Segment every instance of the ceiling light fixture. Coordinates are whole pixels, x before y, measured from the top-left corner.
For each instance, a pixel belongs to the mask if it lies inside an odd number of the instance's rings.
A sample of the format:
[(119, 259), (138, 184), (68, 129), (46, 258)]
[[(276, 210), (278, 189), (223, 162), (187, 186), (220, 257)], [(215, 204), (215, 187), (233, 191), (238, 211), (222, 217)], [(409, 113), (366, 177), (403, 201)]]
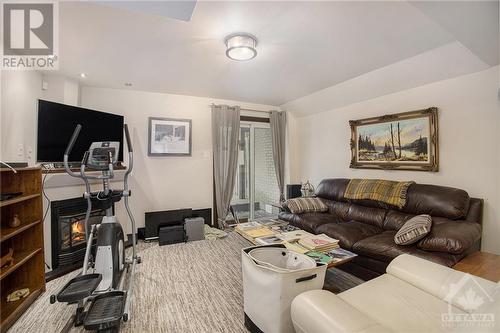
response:
[(244, 61), (252, 59), (256, 57), (257, 53), (256, 49), (257, 43), (257, 38), (251, 34), (245, 33), (236, 33), (238, 34), (233, 34), (226, 37), (225, 40), (226, 48), (227, 46), (226, 54), (230, 59), (240, 61)]
[(86, 78), (88, 76), (84, 73), (80, 73), (80, 77), (82, 78)]

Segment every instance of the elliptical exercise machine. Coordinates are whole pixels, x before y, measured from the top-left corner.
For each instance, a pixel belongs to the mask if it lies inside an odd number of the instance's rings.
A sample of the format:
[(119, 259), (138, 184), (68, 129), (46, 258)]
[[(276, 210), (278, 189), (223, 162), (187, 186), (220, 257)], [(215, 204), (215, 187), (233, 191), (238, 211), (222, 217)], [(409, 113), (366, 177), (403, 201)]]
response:
[[(65, 302), (69, 304), (77, 304), (76, 313), (70, 319), (62, 331), (69, 331), (73, 325), (78, 326), (83, 325), (85, 329), (106, 332), (118, 331), (122, 318), (124, 322), (130, 320), (130, 307), (133, 289), (135, 266), (142, 261), (136, 251), (135, 223), (128, 202), (131, 192), (128, 188), (128, 178), (133, 168), (133, 151), (127, 124), (124, 128), (129, 156), (129, 167), (124, 176), (124, 190), (114, 190), (110, 188), (110, 181), (114, 176), (114, 167), (118, 163), (119, 142), (93, 142), (90, 147), (85, 153), (82, 160), (79, 173), (72, 172), (68, 162), (69, 156), (82, 128), (81, 124), (77, 125), (64, 154), (64, 164), (67, 173), (73, 177), (80, 178), (84, 181), (86, 190), (83, 197), (87, 199), (87, 209), (85, 219), (85, 238), (87, 243), (82, 273), (68, 282), (56, 295), (51, 295), (50, 302)], [(113, 205), (117, 202), (124, 198), (125, 207), (132, 226), (132, 258), (125, 259), (124, 232), (113, 212)], [(92, 200), (99, 200), (105, 209), (106, 214), (98, 224), (88, 225), (92, 207)], [(103, 191), (91, 192), (89, 180), (102, 180)], [(86, 167), (96, 170), (101, 171), (102, 175), (90, 175), (85, 172)]]

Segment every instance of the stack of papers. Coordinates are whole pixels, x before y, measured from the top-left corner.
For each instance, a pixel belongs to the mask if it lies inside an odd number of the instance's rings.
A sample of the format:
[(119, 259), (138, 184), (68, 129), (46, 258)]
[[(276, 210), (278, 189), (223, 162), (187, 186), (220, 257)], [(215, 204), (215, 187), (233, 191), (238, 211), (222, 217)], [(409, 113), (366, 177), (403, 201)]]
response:
[(320, 234), (318, 235), (313, 235), (302, 238), (298, 240), (298, 243), (304, 247), (312, 251), (321, 252), (325, 252), (329, 251), (333, 249), (339, 248), (339, 241), (328, 236), (324, 234)]
[(303, 238), (313, 236), (315, 235), (300, 229), (297, 230), (282, 233), (277, 235), (277, 237), (278, 237), (285, 241), (290, 242), (295, 242)]

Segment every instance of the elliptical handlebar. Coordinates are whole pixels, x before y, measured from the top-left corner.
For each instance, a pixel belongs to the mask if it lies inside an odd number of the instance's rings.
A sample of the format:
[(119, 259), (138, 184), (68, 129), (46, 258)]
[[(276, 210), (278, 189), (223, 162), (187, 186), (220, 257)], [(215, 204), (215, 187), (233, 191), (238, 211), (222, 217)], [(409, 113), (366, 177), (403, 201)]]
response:
[(127, 146), (129, 153), (133, 152), (133, 148), (131, 142), (128, 126), (127, 124), (124, 124), (124, 129), (126, 137), (127, 145)]
[(82, 128), (82, 125), (78, 124), (77, 125), (73, 133), (69, 143), (65, 151), (65, 155), (69, 155), (70, 154)]
[(78, 178), (83, 178), (82, 176), (72, 171), (69, 165), (69, 156), (72, 150), (82, 128), (82, 125), (78, 124), (75, 129), (73, 133), (69, 143), (65, 151), (63, 159), (66, 172), (71, 176)]

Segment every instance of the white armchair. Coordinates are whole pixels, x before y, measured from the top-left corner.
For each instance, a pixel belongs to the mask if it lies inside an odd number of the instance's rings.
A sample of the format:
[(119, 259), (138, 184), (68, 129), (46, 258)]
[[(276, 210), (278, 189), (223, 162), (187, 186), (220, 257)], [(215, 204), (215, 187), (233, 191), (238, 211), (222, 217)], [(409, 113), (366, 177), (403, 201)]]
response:
[(323, 290), (315, 290), (302, 293), (292, 301), (291, 314), (294, 327), (297, 333), (346, 332), (457, 332), (500, 332), (500, 284), (466, 274), (438, 264), (413, 256), (404, 254), (393, 260), (387, 268), (386, 274), (337, 295)]

